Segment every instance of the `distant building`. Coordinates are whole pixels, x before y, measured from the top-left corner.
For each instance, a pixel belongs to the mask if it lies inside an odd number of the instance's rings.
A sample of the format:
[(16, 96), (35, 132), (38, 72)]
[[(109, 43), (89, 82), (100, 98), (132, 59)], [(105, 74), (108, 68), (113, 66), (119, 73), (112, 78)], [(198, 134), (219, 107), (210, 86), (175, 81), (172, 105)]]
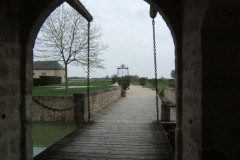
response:
[(39, 78), (39, 76), (55, 76), (62, 77), (62, 82), (65, 82), (66, 78), (65, 80), (65, 70), (63, 66), (56, 61), (34, 61), (33, 64), (33, 78)]

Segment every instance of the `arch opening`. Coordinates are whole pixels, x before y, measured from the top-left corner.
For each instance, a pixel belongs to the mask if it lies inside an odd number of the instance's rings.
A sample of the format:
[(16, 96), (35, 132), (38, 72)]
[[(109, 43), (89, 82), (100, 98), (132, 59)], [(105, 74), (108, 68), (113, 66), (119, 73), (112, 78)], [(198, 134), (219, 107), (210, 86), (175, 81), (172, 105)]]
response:
[[(33, 44), (32, 41), (34, 39), (34, 40), (34, 42), (37, 34), (40, 28), (40, 26), (39, 28), (37, 27), (34, 27), (35, 29), (35, 31), (37, 31), (37, 33), (35, 32), (36, 34), (34, 34), (32, 34), (30, 39), (29, 37), (30, 43), (31, 44)], [(175, 44), (176, 46), (176, 42), (174, 40)], [(38, 25), (36, 26), (39, 26), (39, 23)], [(33, 32), (31, 33), (34, 33), (34, 30)], [(37, 30), (36, 28), (38, 28)], [(34, 36), (32, 35), (36, 35)], [(35, 37), (35, 38), (32, 38), (34, 37)], [(31, 48), (31, 47), (30, 46), (30, 48)], [(170, 73), (169, 72), (169, 74), (170, 74)]]

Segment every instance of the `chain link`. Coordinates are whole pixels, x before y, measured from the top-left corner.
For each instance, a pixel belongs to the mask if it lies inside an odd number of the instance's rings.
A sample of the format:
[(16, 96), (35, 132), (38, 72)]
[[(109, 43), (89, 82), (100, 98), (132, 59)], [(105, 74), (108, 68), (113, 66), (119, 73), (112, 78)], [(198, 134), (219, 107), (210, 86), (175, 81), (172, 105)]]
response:
[[(74, 106), (62, 109), (54, 108), (48, 106), (40, 102), (36, 99), (33, 97), (32, 96), (32, 101), (39, 105), (40, 106), (48, 110), (55, 112), (59, 112), (68, 111), (78, 107), (80, 104), (80, 103), (75, 104)], [(84, 101), (84, 99), (79, 100), (82, 101)]]
[(90, 117), (91, 119), (90, 114), (90, 98), (89, 94), (90, 90), (90, 22), (88, 22), (88, 46), (87, 50), (88, 54), (88, 57), (87, 62), (88, 60), (87, 64), (88, 62), (87, 71), (87, 98), (88, 114), (88, 122), (90, 122)]
[(158, 86), (157, 71), (157, 64), (156, 51), (156, 47), (155, 32), (155, 21), (153, 17), (152, 21), (153, 37), (153, 43), (154, 59), (154, 66), (155, 76), (156, 92), (156, 109), (157, 123), (159, 123), (159, 114), (158, 99)]

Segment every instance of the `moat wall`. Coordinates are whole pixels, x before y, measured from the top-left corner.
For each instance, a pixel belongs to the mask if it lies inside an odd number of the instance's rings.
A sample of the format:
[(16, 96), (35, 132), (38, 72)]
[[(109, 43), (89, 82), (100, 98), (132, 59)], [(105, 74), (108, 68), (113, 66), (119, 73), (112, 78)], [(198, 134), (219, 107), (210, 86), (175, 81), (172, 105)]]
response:
[[(37, 122), (59, 122), (74, 123), (75, 121), (75, 115), (76, 109), (72, 109), (67, 111), (55, 111), (49, 110), (33, 102), (32, 109), (32, 121)], [(119, 87), (113, 87), (115, 88), (110, 88), (102, 90), (92, 91), (90, 93), (90, 111), (91, 115), (95, 113), (109, 105), (117, 101), (121, 96), (121, 88)], [(74, 102), (74, 97), (66, 96), (62, 97), (58, 96), (39, 96), (37, 97), (33, 97), (36, 99), (40, 102), (52, 108), (61, 109), (59, 110), (72, 107), (76, 105)], [(84, 97), (84, 102), (80, 105), (84, 105), (79, 107), (84, 107), (84, 119), (87, 120), (88, 113), (87, 102), (87, 98), (86, 93), (81, 93), (82, 97)]]

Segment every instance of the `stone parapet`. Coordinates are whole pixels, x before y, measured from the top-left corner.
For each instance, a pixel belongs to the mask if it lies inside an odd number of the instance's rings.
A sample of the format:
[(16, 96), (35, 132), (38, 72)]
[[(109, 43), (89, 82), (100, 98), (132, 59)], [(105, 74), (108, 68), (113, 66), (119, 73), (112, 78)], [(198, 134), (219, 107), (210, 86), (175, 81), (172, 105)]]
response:
[[(78, 106), (68, 111), (54, 111), (46, 109), (42, 107), (35, 103), (33, 103), (32, 108), (32, 121), (39, 122), (56, 122), (77, 123), (81, 123), (84, 121), (82, 120), (87, 121), (88, 116), (87, 99), (86, 93), (81, 93), (77, 94), (73, 94), (75, 95), (73, 97), (67, 96), (63, 97), (51, 96), (45, 96), (33, 97), (36, 99), (40, 102), (52, 108), (61, 109), (59, 110), (75, 106)], [(121, 88), (119, 87), (115, 87), (106, 89), (102, 90), (92, 91), (90, 93), (90, 115), (94, 114), (105, 107), (117, 101), (121, 96)]]
[(161, 91), (162, 95), (162, 99), (165, 101), (161, 103), (161, 121), (164, 122), (176, 122), (176, 97), (175, 88), (168, 87), (164, 87), (162, 93)]
[(164, 87), (163, 90), (163, 97), (168, 100), (171, 104), (176, 105), (176, 93), (174, 92), (176, 92), (175, 89), (175, 88), (168, 87)]

